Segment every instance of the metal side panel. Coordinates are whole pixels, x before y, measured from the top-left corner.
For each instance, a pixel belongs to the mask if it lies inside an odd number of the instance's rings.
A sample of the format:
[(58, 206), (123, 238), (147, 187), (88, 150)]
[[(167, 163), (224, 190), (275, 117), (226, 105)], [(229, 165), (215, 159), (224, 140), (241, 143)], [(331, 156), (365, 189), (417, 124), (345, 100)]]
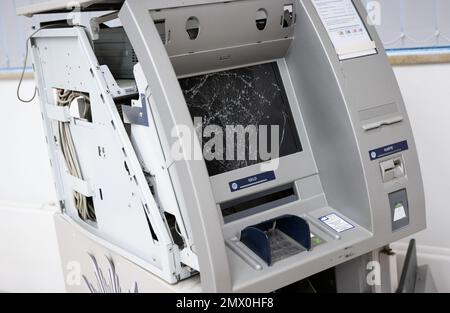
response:
[(79, 0), (75, 1), (59, 0), (53, 0), (51, 1), (43, 1), (26, 6), (19, 7), (17, 10), (17, 15), (32, 16), (35, 14), (53, 13), (66, 12), (71, 12), (78, 9), (83, 11), (100, 10), (105, 10), (118, 9), (122, 4), (125, 0)]
[[(172, 284), (177, 281), (175, 274), (181, 270), (174, 260), (171, 237), (150, 190), (136, 155), (121, 119), (102, 71), (98, 64), (85, 30), (79, 27), (74, 28), (43, 30), (33, 37), (32, 44), (42, 112), (48, 140), (51, 159), (59, 197), (62, 202), (64, 211), (81, 226), (96, 235), (125, 249), (153, 265), (152, 271)], [(73, 185), (60, 149), (57, 122), (48, 118), (47, 107), (55, 104), (54, 88), (89, 93), (92, 113), (92, 122), (72, 118), (70, 124), (72, 134), (77, 154), (85, 180), (93, 191), (93, 201), (97, 217), (97, 224), (88, 224), (80, 219), (73, 203), (72, 194)], [(158, 239), (153, 239), (149, 223), (150, 223)]]

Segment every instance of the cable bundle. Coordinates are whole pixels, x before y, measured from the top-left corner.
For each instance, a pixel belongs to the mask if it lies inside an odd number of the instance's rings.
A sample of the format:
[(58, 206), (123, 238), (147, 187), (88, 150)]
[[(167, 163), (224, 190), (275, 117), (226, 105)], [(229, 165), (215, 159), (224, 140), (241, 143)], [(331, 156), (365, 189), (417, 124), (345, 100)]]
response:
[[(75, 147), (72, 136), (69, 123), (58, 122), (58, 127), (61, 149), (70, 175), (79, 179), (83, 180), (81, 169), (76, 153)], [(84, 220), (96, 221), (96, 215), (92, 204), (88, 202), (87, 197), (78, 192), (74, 191), (73, 194), (75, 205), (80, 217)], [(61, 90), (63, 89), (57, 91), (57, 106), (69, 107), (72, 102), (77, 98), (82, 97), (87, 104), (91, 104), (89, 97), (81, 93), (68, 90)], [(85, 106), (84, 112), (80, 113), (80, 117), (89, 118), (89, 114), (88, 106)]]

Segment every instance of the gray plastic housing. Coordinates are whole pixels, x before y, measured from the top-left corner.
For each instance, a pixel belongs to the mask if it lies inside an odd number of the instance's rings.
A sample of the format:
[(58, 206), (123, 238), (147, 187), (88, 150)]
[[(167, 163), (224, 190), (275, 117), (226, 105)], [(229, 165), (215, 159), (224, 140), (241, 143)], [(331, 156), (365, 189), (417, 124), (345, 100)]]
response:
[[(310, 0), (294, 1), (296, 21), (293, 31), (288, 34), (289, 48), (281, 50), (270, 48), (271, 27), (266, 35), (268, 41), (259, 41), (253, 34), (254, 28), (239, 28), (239, 33), (231, 32), (224, 36), (225, 24), (231, 31), (255, 16), (246, 13), (266, 6), (270, 17), (275, 9), (282, 13), (283, 1), (233, 1), (225, 3), (217, 1), (130, 1), (126, 2), (120, 13), (120, 17), (135, 49), (156, 100), (159, 104), (158, 116), (162, 121), (161, 133), (169, 147), (171, 140), (168, 135), (175, 124), (192, 125), (182, 94), (177, 82), (178, 77), (277, 59), (288, 89), (292, 86), (293, 96), (298, 104), (302, 117), (298, 124), (304, 125), (314, 161), (305, 166), (311, 170), (311, 175), (301, 176), (294, 181), (300, 200), (230, 223), (224, 224), (217, 202), (216, 184), (224, 183), (209, 178), (203, 163), (185, 160), (174, 162), (171, 170), (177, 195), (183, 195), (183, 202), (189, 215), (199, 258), (202, 283), (206, 291), (271, 291), (325, 269), (346, 261), (421, 230), (425, 228), (425, 204), (419, 163), (408, 116), (395, 78), (375, 29), (369, 25), (365, 25), (376, 45), (377, 53), (369, 56), (340, 61), (325, 28)], [(244, 227), (288, 213), (305, 216), (311, 220), (312, 229), (326, 239), (327, 243), (316, 248), (257, 271), (223, 243), (237, 235)], [(407, 139), (409, 149), (400, 153), (407, 167), (407, 176), (387, 184), (383, 183), (378, 160), (371, 161), (369, 151)], [(172, 25), (170, 29), (172, 39), (183, 34), (182, 22), (191, 16), (208, 17), (199, 19), (202, 26), (199, 37), (199, 51), (195, 51), (195, 43), (183, 53), (183, 46), (165, 47), (161, 40), (156, 40), (159, 35), (150, 15), (159, 20), (166, 18), (166, 25)], [(410, 220), (408, 226), (392, 231), (391, 213), (388, 194), (401, 189), (408, 189)], [(320, 222), (319, 217), (336, 212), (356, 227), (341, 234), (336, 234)], [(401, 122), (365, 131), (365, 125), (397, 115), (404, 117)], [(238, 43), (227, 50), (228, 59), (217, 57), (217, 50), (212, 49), (213, 43), (222, 44), (236, 39)], [(364, 21), (366, 14), (361, 2), (355, 1), (356, 8)], [(385, 114), (383, 108), (387, 105), (394, 108)], [(238, 38), (248, 38), (244, 43)]]

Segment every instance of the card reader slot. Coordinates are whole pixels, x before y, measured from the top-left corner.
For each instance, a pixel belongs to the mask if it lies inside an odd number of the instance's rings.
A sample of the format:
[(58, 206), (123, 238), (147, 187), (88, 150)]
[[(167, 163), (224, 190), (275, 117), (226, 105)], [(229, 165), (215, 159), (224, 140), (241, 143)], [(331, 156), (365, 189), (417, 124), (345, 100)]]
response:
[(385, 183), (401, 178), (405, 176), (405, 167), (403, 162), (403, 158), (400, 156), (395, 158), (384, 161), (380, 163), (380, 166), (382, 177), (383, 182)]

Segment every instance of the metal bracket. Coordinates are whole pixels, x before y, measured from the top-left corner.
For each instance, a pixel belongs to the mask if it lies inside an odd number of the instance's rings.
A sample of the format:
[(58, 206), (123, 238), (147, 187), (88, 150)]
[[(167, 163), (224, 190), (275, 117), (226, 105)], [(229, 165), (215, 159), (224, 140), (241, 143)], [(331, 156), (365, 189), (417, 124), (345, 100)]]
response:
[(94, 189), (89, 182), (85, 181), (73, 176), (69, 175), (69, 177), (71, 181), (72, 189), (77, 192), (87, 197), (93, 197), (94, 195)]
[(65, 123), (70, 122), (71, 118), (71, 115), (68, 107), (53, 105), (46, 105), (46, 113), (48, 118), (54, 120)]
[(148, 115), (146, 102), (144, 93), (140, 95), (141, 103), (141, 107), (137, 107), (137, 106), (132, 107), (124, 105), (122, 105), (122, 108), (124, 120), (125, 123), (144, 126), (148, 127), (149, 125)]
[(90, 20), (90, 28), (93, 41), (94, 40), (98, 40), (99, 38), (100, 26), (101, 24), (118, 18), (118, 11), (98, 17), (95, 17)]
[(135, 83), (131, 81), (127, 80), (120, 80), (116, 81), (108, 67), (108, 66), (102, 64), (99, 68), (102, 74), (104, 80), (107, 86), (108, 91), (109, 91), (113, 98), (126, 96), (131, 94), (135, 94), (138, 92)]

